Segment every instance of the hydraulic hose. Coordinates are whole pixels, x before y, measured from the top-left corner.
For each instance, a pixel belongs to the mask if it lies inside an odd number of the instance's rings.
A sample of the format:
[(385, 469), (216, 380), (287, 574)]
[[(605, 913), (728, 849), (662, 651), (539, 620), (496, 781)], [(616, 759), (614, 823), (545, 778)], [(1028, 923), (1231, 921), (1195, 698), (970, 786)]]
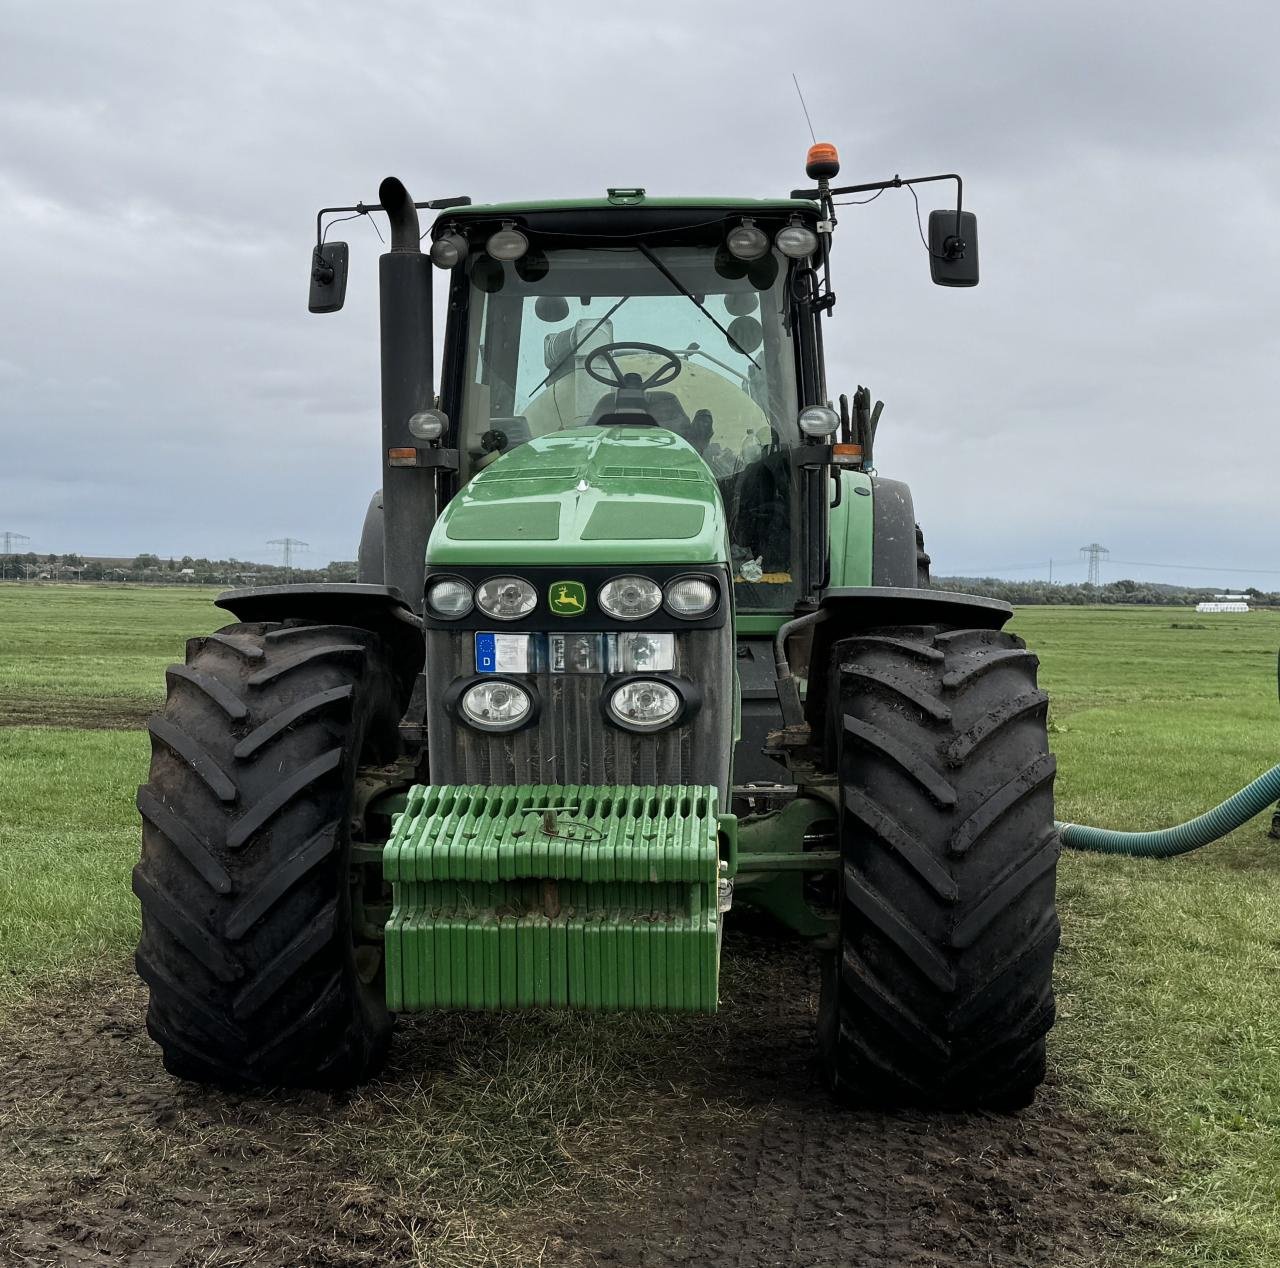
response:
[(1196, 818), (1173, 827), (1145, 832), (1117, 831), (1070, 823), (1056, 822), (1062, 843), (1069, 848), (1106, 854), (1161, 858), (1174, 857), (1194, 850), (1220, 839), (1280, 799), (1280, 764), (1261, 775), (1224, 802)]

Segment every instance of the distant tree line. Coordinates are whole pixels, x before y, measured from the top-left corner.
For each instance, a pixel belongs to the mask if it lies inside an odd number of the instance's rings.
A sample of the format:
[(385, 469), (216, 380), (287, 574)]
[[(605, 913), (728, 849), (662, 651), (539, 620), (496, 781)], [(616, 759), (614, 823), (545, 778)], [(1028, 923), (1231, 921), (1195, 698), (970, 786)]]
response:
[[(163, 558), (146, 552), (128, 560), (28, 552), (0, 556), (0, 581), (48, 581), (123, 582), (176, 585), (190, 584), (234, 586), (356, 581), (356, 561), (332, 561), (322, 568), (286, 568), (279, 564), (188, 556)], [(1241, 589), (1230, 586), (1189, 587), (1124, 579), (1097, 586), (1086, 584), (1054, 584), (1041, 580), (1018, 581), (989, 577), (933, 577), (933, 586), (998, 599), (1017, 605), (1147, 604), (1152, 605), (1191, 605), (1224, 592), (1245, 594), (1252, 605), (1280, 607), (1280, 592), (1264, 592), (1253, 587)]]
[(216, 559), (184, 557), (163, 559), (154, 554), (139, 554), (131, 560), (85, 557), (75, 553), (41, 555), (29, 552), (0, 556), (0, 581), (49, 581), (122, 582), (175, 585), (192, 584), (233, 586), (356, 581), (356, 561), (333, 561), (321, 568), (286, 568), (279, 564), (266, 564), (234, 559)]
[(1016, 605), (1072, 605), (1095, 604), (1190, 605), (1213, 598), (1215, 594), (1230, 592), (1246, 595), (1252, 607), (1280, 606), (1280, 592), (1264, 592), (1252, 587), (1242, 589), (1230, 586), (1208, 587), (1189, 587), (1124, 579), (1097, 586), (1086, 584), (1053, 584), (1042, 580), (1014, 581), (997, 578), (933, 577), (933, 587), (994, 598)]

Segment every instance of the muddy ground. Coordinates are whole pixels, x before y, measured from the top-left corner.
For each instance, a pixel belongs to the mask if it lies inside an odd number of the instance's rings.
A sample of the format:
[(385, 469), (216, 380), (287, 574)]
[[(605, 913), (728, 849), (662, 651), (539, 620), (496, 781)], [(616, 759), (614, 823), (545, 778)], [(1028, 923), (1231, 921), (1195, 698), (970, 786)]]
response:
[(159, 710), (162, 702), (140, 700), (129, 697), (94, 697), (43, 696), (35, 697), (7, 696), (0, 703), (0, 727), (52, 727), (95, 730), (137, 730), (145, 726), (148, 717)]
[(506, 1264), (836, 1268), (940, 1268), (1138, 1263), (1155, 1230), (1117, 1176), (1161, 1167), (1143, 1140), (1066, 1112), (1064, 1093), (1050, 1084), (1034, 1108), (1017, 1116), (873, 1115), (833, 1107), (810, 1068), (817, 974), (793, 942), (754, 931), (728, 940), (722, 1017), (673, 1024), (664, 1020), (416, 1019), (401, 1026), (388, 1075), (362, 1094), (243, 1096), (177, 1084), (164, 1073), (143, 1028), (144, 994), (121, 964), (9, 1018), (0, 1038), (0, 1264), (173, 1268)]

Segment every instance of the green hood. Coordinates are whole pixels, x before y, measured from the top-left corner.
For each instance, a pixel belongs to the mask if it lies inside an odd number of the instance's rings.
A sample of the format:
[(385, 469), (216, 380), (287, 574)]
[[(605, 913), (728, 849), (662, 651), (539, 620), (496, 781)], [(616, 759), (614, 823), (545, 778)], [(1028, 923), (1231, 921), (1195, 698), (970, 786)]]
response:
[(724, 512), (714, 478), (695, 450), (675, 433), (658, 427), (592, 426), (550, 433), (520, 445), (479, 472), (453, 498), (435, 524), (426, 552), (430, 566), (478, 564), (620, 564), (669, 563), (708, 564), (727, 560)]

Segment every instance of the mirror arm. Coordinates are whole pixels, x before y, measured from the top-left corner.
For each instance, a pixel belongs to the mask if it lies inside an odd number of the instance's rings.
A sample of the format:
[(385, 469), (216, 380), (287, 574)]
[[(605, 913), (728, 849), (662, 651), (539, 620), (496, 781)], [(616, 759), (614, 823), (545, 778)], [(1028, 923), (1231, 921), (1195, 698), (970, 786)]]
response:
[(947, 247), (949, 259), (963, 258), (965, 245), (961, 235), (961, 215), (963, 208), (963, 184), (961, 176), (956, 173), (946, 173), (926, 177), (902, 178), (896, 175), (890, 180), (832, 188), (823, 183), (817, 188), (791, 190), (792, 199), (821, 199), (828, 203), (837, 196), (879, 191), (887, 189), (946, 180), (955, 180), (957, 187), (955, 233)]
[[(365, 215), (377, 211), (387, 211), (381, 203), (365, 204), (361, 202), (351, 206), (324, 207), (317, 212), (316, 223), (317, 247), (323, 243), (323, 218), (328, 215), (336, 215), (342, 213)], [(428, 209), (438, 210), (471, 205), (472, 199), (468, 196), (457, 196), (412, 203), (416, 210)]]

